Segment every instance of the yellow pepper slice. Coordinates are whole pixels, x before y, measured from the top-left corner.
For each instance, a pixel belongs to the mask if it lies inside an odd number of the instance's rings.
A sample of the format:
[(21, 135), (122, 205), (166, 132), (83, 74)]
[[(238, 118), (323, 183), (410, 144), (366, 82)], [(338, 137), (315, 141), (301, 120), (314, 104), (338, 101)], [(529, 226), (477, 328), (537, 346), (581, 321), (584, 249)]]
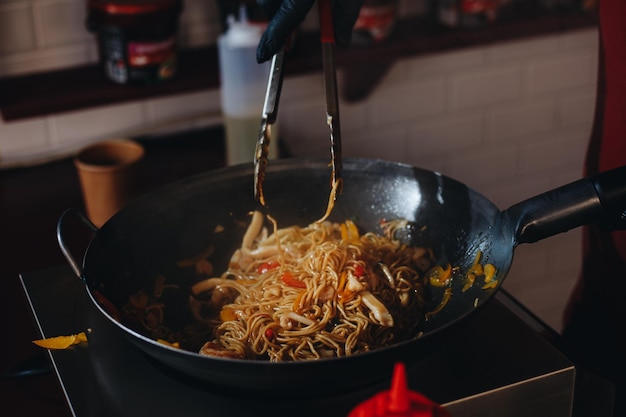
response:
[(431, 285), (437, 287), (441, 287), (447, 284), (451, 276), (452, 268), (450, 264), (447, 264), (445, 269), (439, 265), (435, 266), (428, 271), (426, 275)]
[(435, 309), (425, 314), (425, 319), (427, 320), (434, 316), (442, 310), (447, 304), (451, 298), (452, 294), (452, 288), (446, 288), (439, 304)]
[(360, 244), (360, 237), (358, 229), (355, 223), (349, 219), (341, 224), (341, 235), (342, 239), (352, 244)]
[(170, 342), (166, 340), (162, 339), (157, 339), (156, 341), (161, 344), (176, 348), (180, 348), (180, 346), (179, 342)]
[(497, 280), (492, 280), (490, 281), (481, 287), (483, 289), (488, 289), (497, 287), (499, 281)]
[(230, 321), (237, 320), (237, 315), (235, 309), (232, 308), (227, 306), (224, 306), (220, 312), (220, 320), (224, 322), (226, 321)]
[(488, 283), (492, 281), (495, 276), (496, 272), (496, 269), (494, 265), (490, 264), (486, 264), (483, 269), (484, 271), (484, 279), (485, 283)]
[(87, 341), (87, 337), (85, 332), (81, 332), (76, 334), (46, 338), (42, 339), (35, 340), (31, 341), (38, 346), (49, 349), (56, 350), (60, 350), (69, 348), (71, 346)]
[(464, 287), (463, 285), (462, 290), (464, 292), (466, 291), (473, 286), (474, 283), (476, 278), (476, 275), (470, 272), (465, 275)]

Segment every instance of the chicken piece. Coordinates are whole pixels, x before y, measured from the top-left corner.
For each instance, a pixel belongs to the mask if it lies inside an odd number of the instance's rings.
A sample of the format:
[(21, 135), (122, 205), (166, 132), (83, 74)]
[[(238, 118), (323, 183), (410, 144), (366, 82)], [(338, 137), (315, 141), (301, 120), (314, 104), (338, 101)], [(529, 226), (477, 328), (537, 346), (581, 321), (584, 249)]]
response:
[(394, 327), (394, 321), (392, 316), (382, 302), (379, 301), (373, 294), (368, 291), (363, 291), (361, 295), (363, 303), (368, 307), (379, 324), (386, 327)]
[(237, 352), (228, 350), (224, 348), (213, 342), (206, 342), (202, 347), (199, 352), (200, 355), (216, 357), (236, 359), (244, 359), (243, 355)]

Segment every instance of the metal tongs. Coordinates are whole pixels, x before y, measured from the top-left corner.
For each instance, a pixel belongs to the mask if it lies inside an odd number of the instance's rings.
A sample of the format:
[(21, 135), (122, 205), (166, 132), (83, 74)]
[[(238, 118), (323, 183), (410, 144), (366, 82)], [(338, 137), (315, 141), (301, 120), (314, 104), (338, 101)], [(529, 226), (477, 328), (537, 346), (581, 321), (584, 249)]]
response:
[[(342, 168), (341, 155), (341, 136), (335, 62), (335, 40), (330, 0), (318, 0), (319, 10), (323, 68), (326, 104), (327, 122), (330, 129), (331, 157), (332, 174), (331, 179), (331, 199), (325, 218), (329, 213), (336, 198), (337, 192), (341, 192), (341, 172)], [(263, 109), (258, 140), (255, 152), (254, 169), (254, 197), (262, 206), (266, 206), (263, 190), (263, 186), (268, 159), (271, 136), (271, 125), (276, 122), (279, 101), (283, 78), (283, 61), (285, 51), (283, 47), (272, 59), (270, 72)]]
[(258, 140), (255, 151), (254, 170), (254, 195), (256, 200), (263, 206), (265, 206), (265, 200), (263, 190), (263, 186), (269, 153), (269, 149), (271, 138), (271, 125), (276, 122), (279, 101), (283, 78), (283, 69), (284, 47), (279, 52), (274, 55), (271, 64), (269, 78), (263, 107)]
[[(320, 21), (323, 69), (326, 104), (327, 123), (330, 129), (331, 159), (332, 176), (331, 177), (331, 204), (336, 198), (337, 192), (341, 192), (341, 186), (342, 182), (341, 178), (342, 164), (340, 119), (339, 114), (339, 107), (335, 61), (335, 38), (330, 0), (318, 0)], [(331, 210), (330, 204), (328, 210)]]

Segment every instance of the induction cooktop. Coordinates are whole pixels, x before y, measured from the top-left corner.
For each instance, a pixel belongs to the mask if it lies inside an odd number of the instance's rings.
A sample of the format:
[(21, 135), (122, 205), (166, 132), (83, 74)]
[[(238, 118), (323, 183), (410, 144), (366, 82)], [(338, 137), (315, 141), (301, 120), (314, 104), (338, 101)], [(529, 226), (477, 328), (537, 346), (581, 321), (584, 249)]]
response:
[[(50, 359), (65, 394), (71, 413), (75, 416), (181, 416), (192, 417), (272, 415), (325, 416), (345, 416), (358, 404), (376, 393), (389, 388), (389, 381), (357, 391), (334, 396), (318, 397), (314, 386), (303, 386), (300, 395), (283, 395), (280, 391), (260, 397), (251, 397), (232, 389), (212, 389), (177, 376), (138, 349), (120, 330), (105, 319), (91, 303), (84, 284), (76, 277), (67, 265), (21, 274), (20, 278), (42, 338), (70, 334), (89, 329), (99, 335), (90, 340), (87, 346), (76, 346), (68, 350), (48, 351)], [(504, 416), (563, 417), (572, 415), (576, 366), (536, 330), (542, 325), (531, 316), (504, 290), (500, 290), (494, 299), (477, 311), (452, 341), (437, 352), (407, 369), (407, 380), (410, 389), (417, 391), (445, 407), (454, 417), (477, 416)]]

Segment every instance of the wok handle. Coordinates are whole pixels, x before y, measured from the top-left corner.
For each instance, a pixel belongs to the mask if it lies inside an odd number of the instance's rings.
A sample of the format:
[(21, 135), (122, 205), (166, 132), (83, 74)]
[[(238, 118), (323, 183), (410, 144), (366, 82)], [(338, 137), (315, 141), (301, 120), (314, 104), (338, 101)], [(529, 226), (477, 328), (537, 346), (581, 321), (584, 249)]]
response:
[(66, 227), (67, 217), (72, 216), (78, 219), (94, 233), (98, 231), (98, 228), (81, 212), (75, 209), (67, 209), (61, 215), (57, 223), (57, 241), (62, 252), (76, 276), (84, 282), (86, 282), (82, 268), (72, 255), (71, 252), (65, 242), (63, 234)]
[(626, 230), (626, 165), (586, 178), (571, 183), (539, 195), (514, 205), (502, 212), (502, 217), (514, 230), (514, 244), (525, 243), (531, 243), (580, 226), (594, 223), (607, 231)]

